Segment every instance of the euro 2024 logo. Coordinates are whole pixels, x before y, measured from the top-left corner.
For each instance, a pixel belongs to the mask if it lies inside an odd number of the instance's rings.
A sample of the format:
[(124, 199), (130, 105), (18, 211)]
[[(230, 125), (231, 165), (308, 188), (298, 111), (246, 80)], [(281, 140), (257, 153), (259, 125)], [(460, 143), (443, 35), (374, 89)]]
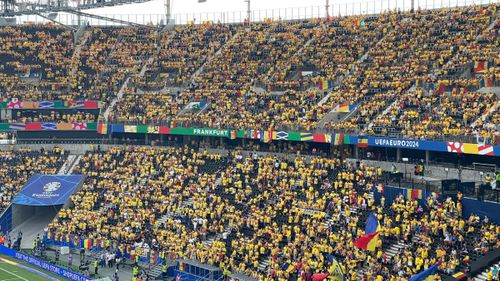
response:
[(46, 184), (45, 184), (43, 188), (45, 194), (46, 193), (51, 193), (56, 191), (60, 189), (61, 185), (61, 183), (59, 182), (50, 182)]

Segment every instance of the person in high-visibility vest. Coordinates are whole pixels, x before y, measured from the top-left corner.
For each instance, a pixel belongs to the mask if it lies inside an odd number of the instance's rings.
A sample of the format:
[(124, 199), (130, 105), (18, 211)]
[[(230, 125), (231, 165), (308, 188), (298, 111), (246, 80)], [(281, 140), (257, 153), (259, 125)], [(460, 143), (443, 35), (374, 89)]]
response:
[(133, 268), (133, 277), (136, 278), (138, 274), (138, 267), (136, 264)]
[(98, 261), (96, 260), (94, 260), (94, 272), (96, 276), (98, 273)]
[(167, 270), (168, 268), (166, 262), (164, 262), (162, 266), (162, 276), (164, 279), (167, 275)]

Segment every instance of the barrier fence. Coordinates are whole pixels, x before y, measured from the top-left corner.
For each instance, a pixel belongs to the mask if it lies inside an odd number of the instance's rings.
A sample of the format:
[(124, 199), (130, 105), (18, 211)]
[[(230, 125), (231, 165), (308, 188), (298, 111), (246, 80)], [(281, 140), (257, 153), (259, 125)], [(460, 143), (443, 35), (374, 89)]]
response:
[[(102, 239), (89, 239), (81, 238), (75, 235), (60, 235), (49, 232), (44, 235), (43, 240), (46, 245), (62, 247), (66, 246), (72, 249), (85, 249), (94, 252), (99, 252), (105, 250), (113, 251), (120, 258), (125, 258), (134, 261), (137, 255), (139, 262), (155, 264), (160, 264), (167, 258), (165, 253), (149, 249), (142, 248), (129, 245), (125, 246), (119, 245), (117, 241), (114, 241)], [(169, 258), (173, 260), (173, 257)]]
[(24, 253), (19, 252), (4, 246), (0, 245), (0, 254), (2, 254), (11, 257), (29, 264), (35, 267), (55, 274), (59, 276), (70, 280), (77, 281), (90, 281), (93, 280), (87, 277), (64, 268), (58, 266), (37, 258), (31, 256)]

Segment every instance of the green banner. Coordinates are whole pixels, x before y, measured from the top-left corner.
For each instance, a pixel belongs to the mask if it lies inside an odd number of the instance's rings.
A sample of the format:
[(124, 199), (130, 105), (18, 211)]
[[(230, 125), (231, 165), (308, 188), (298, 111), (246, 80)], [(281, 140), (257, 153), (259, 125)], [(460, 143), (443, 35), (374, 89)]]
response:
[(92, 123), (87, 123), (87, 129), (90, 130), (97, 130), (97, 127), (98, 123), (96, 122), (90, 122)]
[(0, 123), (0, 131), (9, 131), (10, 129), (10, 127), (8, 123)]
[(228, 130), (223, 130), (207, 128), (194, 128), (192, 132), (193, 135), (198, 136), (210, 136), (223, 137), (227, 137), (228, 135)]
[(148, 133), (148, 126), (146, 125), (138, 125), (137, 128), (137, 133)]
[(193, 128), (171, 128), (170, 130), (170, 134), (175, 135), (193, 135)]
[(65, 101), (59, 100), (55, 100), (54, 103), (54, 108), (67, 108), (67, 107), (64, 102)]
[(289, 132), (288, 135), (288, 140), (293, 141), (301, 141), (301, 134), (298, 132)]

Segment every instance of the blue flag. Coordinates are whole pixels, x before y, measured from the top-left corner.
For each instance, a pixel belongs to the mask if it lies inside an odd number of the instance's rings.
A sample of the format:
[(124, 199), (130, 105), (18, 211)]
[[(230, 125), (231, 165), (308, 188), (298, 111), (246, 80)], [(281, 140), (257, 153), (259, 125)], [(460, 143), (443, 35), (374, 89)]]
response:
[(377, 232), (378, 227), (379, 223), (377, 218), (373, 212), (368, 217), (365, 229), (365, 234), (369, 234)]
[(409, 280), (410, 281), (422, 281), (426, 279), (428, 277), (432, 275), (436, 274), (437, 270), (437, 264), (434, 264), (434, 265), (423, 271), (417, 274), (412, 276)]

